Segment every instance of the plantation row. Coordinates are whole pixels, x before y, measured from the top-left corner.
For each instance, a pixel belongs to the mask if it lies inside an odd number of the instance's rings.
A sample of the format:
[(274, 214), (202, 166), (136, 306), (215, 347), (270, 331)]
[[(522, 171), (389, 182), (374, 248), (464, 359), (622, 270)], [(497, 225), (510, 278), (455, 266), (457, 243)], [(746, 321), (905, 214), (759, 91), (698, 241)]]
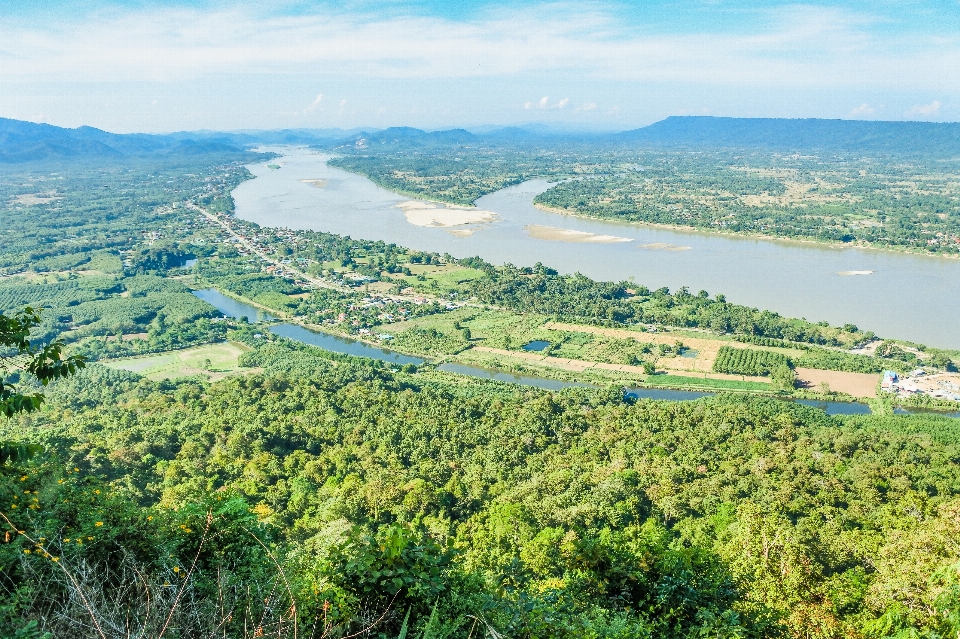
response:
[(790, 363), (787, 357), (781, 354), (767, 351), (722, 346), (719, 351), (713, 366), (714, 372), (755, 376), (766, 376), (775, 370), (785, 368), (790, 368)]

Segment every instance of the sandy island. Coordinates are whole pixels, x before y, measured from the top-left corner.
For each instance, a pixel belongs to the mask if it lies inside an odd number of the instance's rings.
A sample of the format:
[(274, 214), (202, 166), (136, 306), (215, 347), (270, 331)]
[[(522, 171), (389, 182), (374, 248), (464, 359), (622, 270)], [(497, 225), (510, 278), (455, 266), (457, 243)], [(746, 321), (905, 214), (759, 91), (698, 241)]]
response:
[(651, 243), (649, 244), (641, 245), (639, 248), (650, 250), (661, 250), (678, 252), (683, 251), (690, 250), (691, 246), (680, 246), (667, 243)]
[(843, 271), (836, 273), (840, 276), (851, 276), (870, 275), (876, 272), (875, 271), (869, 270), (854, 270), (852, 271)]
[[(397, 205), (403, 212), (408, 222), (414, 225), (425, 227), (448, 228), (487, 224), (495, 221), (498, 217), (495, 212), (468, 207), (449, 205), (442, 207), (428, 202), (408, 201)], [(459, 237), (466, 237), (478, 229), (458, 229), (455, 235)]]
[(528, 235), (536, 239), (555, 241), (579, 243), (610, 243), (629, 242), (633, 241), (632, 239), (608, 235), (603, 235), (586, 232), (572, 230), (538, 225), (529, 225), (524, 228)]
[(328, 181), (323, 179), (300, 179), (299, 182), (303, 183), (308, 184), (316, 188), (323, 188), (328, 185)]

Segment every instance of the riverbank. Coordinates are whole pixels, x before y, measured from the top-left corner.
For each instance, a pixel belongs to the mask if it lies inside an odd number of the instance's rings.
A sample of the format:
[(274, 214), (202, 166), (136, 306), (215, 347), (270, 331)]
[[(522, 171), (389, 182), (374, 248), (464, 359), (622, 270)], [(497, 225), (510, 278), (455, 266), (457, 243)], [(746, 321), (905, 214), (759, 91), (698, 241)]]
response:
[(588, 220), (604, 221), (679, 232), (712, 236), (723, 236), (754, 239), (797, 245), (816, 245), (820, 247), (843, 249), (857, 248), (867, 250), (932, 257), (954, 260), (960, 260), (960, 254), (956, 255), (937, 253), (919, 250), (914, 247), (880, 246), (861, 241), (847, 243), (808, 237), (787, 237), (747, 231), (734, 231), (685, 225), (659, 223), (589, 215), (570, 210), (547, 206), (533, 201), (532, 206), (543, 212)]
[[(687, 229), (679, 231), (580, 217), (559, 218), (532, 205), (533, 198), (550, 187), (550, 183), (537, 179), (479, 198), (476, 208), (497, 213), (498, 220), (464, 238), (461, 229), (421, 227), (411, 224), (396, 206), (407, 198), (376, 185), (366, 177), (324, 164), (328, 157), (292, 150), (285, 158), (284, 171), (270, 171), (256, 164), (248, 167), (256, 177), (233, 190), (237, 218), (270, 227), (318, 231), (462, 258), (478, 256), (490, 264), (517, 264), (528, 268), (538, 262), (567, 274), (580, 273), (596, 281), (635, 281), (638, 287), (701, 290), (724, 295), (730, 302), (777, 312), (781, 317), (805, 317), (835, 325), (852, 324), (881, 335), (894, 335), (918, 343), (958, 349), (960, 289), (960, 261), (932, 260), (902, 252), (850, 248), (842, 251), (819, 242), (759, 241), (739, 235), (727, 235)], [(530, 225), (558, 227), (581, 232), (630, 238), (635, 242), (604, 243), (543, 241), (529, 236), (523, 228)], [(299, 179), (326, 179), (330, 184), (321, 190), (302, 183)], [(836, 273), (870, 270), (874, 275), (843, 278)]]

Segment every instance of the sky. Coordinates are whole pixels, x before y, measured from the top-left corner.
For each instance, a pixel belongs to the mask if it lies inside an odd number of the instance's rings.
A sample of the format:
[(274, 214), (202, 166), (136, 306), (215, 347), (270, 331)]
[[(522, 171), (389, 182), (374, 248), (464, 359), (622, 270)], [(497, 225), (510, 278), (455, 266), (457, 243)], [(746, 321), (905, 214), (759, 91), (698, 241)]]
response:
[(641, 127), (671, 115), (960, 121), (960, 0), (808, 2), (729, 0), (527, 2), (366, 0), (241, 2), (201, 1), (0, 0), (0, 116), (71, 127), (89, 125), (116, 132), (413, 126), (428, 129), (540, 123), (572, 129), (623, 130)]

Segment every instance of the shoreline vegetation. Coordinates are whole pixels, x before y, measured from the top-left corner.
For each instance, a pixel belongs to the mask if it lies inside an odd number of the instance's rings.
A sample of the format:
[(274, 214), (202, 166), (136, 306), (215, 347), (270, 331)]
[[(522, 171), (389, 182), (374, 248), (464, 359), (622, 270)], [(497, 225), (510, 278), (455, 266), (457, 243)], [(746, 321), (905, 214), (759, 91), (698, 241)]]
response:
[[(689, 225), (673, 224), (621, 219), (588, 214), (572, 210), (549, 206), (534, 201), (533, 206), (545, 212), (590, 220), (608, 221), (612, 222), (695, 234), (714, 235), (805, 245), (811, 244), (823, 247), (841, 249), (857, 248), (867, 250), (883, 251), (937, 258), (960, 259), (960, 254), (932, 253), (919, 248), (882, 245), (874, 245), (867, 242), (852, 243), (813, 237), (787, 237), (749, 231), (737, 231), (700, 227)], [(845, 274), (868, 274), (868, 272), (851, 272)], [(689, 247), (676, 247), (682, 250)]]

